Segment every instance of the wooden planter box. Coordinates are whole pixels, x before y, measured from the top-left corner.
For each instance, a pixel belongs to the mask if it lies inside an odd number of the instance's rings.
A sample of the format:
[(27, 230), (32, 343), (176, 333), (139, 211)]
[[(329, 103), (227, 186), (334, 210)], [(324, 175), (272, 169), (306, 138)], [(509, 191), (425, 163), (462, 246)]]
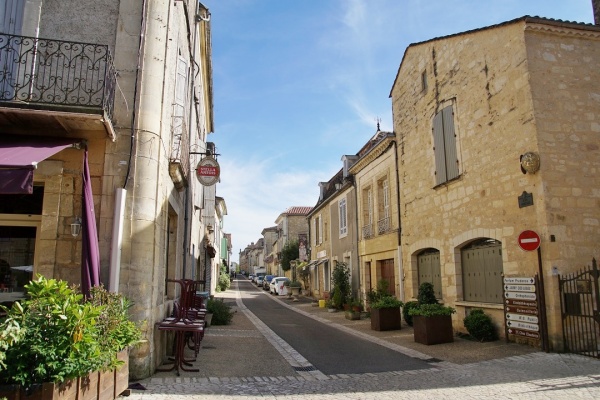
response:
[(395, 307), (393, 308), (385, 308), (371, 309), (371, 329), (379, 331), (396, 330), (401, 329), (401, 313), (399, 307)]
[(413, 316), (414, 341), (421, 344), (430, 345), (453, 342), (453, 337), (452, 320), (451, 316), (433, 316), (429, 317), (417, 316)]
[(98, 400), (115, 399), (122, 393), (128, 389), (129, 367), (129, 358), (128, 351), (124, 350), (118, 354), (118, 359), (126, 362), (119, 369), (111, 371), (96, 371), (91, 373), (87, 376), (67, 381), (63, 384), (45, 383), (38, 385), (28, 393), (18, 385), (0, 385), (0, 398), (6, 397), (9, 400)]

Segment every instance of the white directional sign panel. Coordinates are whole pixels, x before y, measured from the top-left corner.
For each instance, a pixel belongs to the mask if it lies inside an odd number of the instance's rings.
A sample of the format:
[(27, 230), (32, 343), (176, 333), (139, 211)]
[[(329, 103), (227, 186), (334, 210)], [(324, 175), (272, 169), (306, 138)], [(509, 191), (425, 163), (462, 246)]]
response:
[(535, 293), (517, 292), (505, 292), (505, 298), (510, 299), (515, 299), (532, 300), (536, 300), (537, 297)]
[(533, 277), (504, 277), (503, 280), (504, 284), (523, 284), (532, 285), (536, 282), (535, 281)]
[(510, 284), (509, 284), (508, 284), (504, 286), (505, 291), (526, 292), (535, 292), (535, 286), (533, 285)]

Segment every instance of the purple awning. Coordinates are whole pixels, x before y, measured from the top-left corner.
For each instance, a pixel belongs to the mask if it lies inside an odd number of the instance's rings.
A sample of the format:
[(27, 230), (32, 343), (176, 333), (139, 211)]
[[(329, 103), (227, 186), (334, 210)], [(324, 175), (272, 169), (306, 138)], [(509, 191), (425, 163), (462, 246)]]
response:
[(84, 154), (82, 192), (82, 250), (81, 289), (83, 294), (88, 298), (91, 288), (100, 284), (99, 278), (100, 264), (99, 246), (98, 239), (91, 181), (88, 160), (88, 151), (87, 147)]
[(81, 140), (80, 139), (66, 138), (11, 135), (3, 135), (0, 139), (0, 193), (5, 194), (31, 194), (33, 189), (33, 171), (36, 167), (38, 163)]

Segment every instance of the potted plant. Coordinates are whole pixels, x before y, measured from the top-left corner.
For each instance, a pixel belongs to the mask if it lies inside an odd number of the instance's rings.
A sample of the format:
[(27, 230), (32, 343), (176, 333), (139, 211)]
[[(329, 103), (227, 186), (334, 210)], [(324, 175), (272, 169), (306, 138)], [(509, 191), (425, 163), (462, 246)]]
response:
[(333, 300), (331, 299), (327, 299), (325, 302), (325, 307), (329, 310), (327, 311), (332, 313), (338, 311)]
[(353, 299), (347, 304), (348, 308), (345, 312), (345, 318), (351, 320), (359, 320), (361, 316), (361, 308), (362, 310), (361, 303), (357, 300)]
[(297, 296), (301, 293), (300, 292), (302, 286), (300, 282), (296, 281), (291, 281), (289, 284), (289, 289), (290, 287), (293, 296)]
[(415, 342), (429, 345), (453, 342), (453, 337), (452, 320), (451, 315), (455, 313), (455, 309), (438, 303), (435, 297), (433, 285), (427, 282), (420, 285), (418, 296), (418, 303), (407, 312), (412, 318)]
[[(126, 389), (128, 384), (128, 347), (140, 341), (141, 332), (133, 322), (129, 321), (127, 313), (130, 303), (118, 294), (110, 294), (100, 287), (91, 291), (91, 296), (86, 302), (82, 295), (64, 281), (40, 277), (26, 285), (27, 297), (22, 303), (16, 302), (10, 309), (4, 308), (7, 315), (0, 325), (0, 361), (0, 386), (0, 397), (17, 398), (21, 392), (32, 396), (36, 393), (53, 394), (55, 398), (74, 396), (83, 398), (93, 393), (99, 393), (103, 375), (105, 381), (103, 385), (109, 393), (104, 398), (114, 398)], [(15, 333), (15, 323), (21, 328)]]
[(371, 329), (379, 331), (394, 330), (401, 329), (401, 308), (403, 304), (402, 302), (393, 296), (389, 295), (385, 296), (381, 296), (377, 301), (370, 303), (371, 315)]

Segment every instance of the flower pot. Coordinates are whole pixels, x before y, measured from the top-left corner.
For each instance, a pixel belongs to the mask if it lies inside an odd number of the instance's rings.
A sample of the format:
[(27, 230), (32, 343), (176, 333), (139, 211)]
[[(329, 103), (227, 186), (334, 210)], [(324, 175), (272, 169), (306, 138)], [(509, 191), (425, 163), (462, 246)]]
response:
[(296, 296), (300, 295), (300, 292), (301, 288), (299, 287), (291, 287), (291, 292), (292, 296)]
[(426, 316), (413, 316), (414, 341), (421, 344), (430, 345), (453, 342), (453, 338), (452, 319), (450, 315)]
[(361, 315), (360, 311), (347, 310), (349, 311), (345, 311), (345, 318), (349, 320), (360, 320), (361, 316)]
[(392, 308), (375, 308), (371, 309), (371, 329), (379, 331), (396, 330), (401, 329), (401, 315), (399, 307), (394, 307)]
[(122, 366), (116, 370), (108, 371), (96, 371), (91, 373), (86, 376), (73, 379), (60, 384), (50, 383), (46, 383), (35, 385), (29, 391), (24, 389), (19, 385), (0, 385), (0, 399), (5, 397), (9, 400), (96, 400), (116, 399), (122, 393), (128, 389), (129, 381), (129, 356), (127, 350), (122, 350), (118, 355), (118, 359), (124, 362)]

